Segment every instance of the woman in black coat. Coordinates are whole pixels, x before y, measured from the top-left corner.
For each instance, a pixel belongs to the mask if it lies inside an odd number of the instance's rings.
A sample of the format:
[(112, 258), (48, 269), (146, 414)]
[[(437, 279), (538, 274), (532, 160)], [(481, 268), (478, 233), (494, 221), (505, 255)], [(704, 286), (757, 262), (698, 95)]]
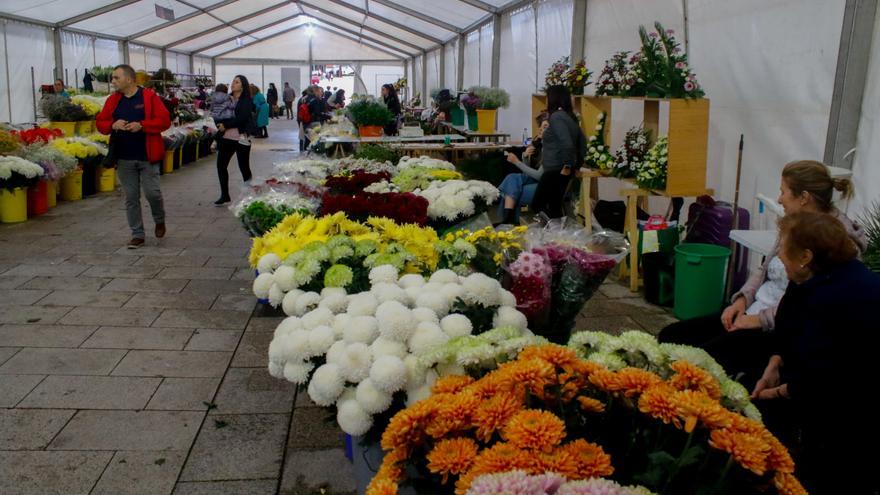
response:
[(276, 112), (278, 101), (278, 91), (274, 83), (270, 83), (268, 90), (266, 92), (266, 96), (270, 111), (270, 118), (276, 118), (277, 116)]
[(217, 122), (218, 132), (224, 133), (218, 142), (217, 169), (221, 192), (220, 198), (214, 202), (214, 206), (221, 206), (231, 201), (228, 183), (229, 179), (228, 166), (233, 154), (237, 157), (238, 164), (244, 183), (249, 185), (252, 175), (249, 165), (249, 156), (251, 147), (249, 139), (250, 133), (254, 132), (254, 106), (251, 98), (249, 81), (242, 75), (237, 75), (233, 80), (230, 90), (233, 99), (236, 103), (234, 116), (229, 119), (224, 119)]
[(381, 91), (382, 97), (385, 104), (394, 117), (393, 121), (386, 125), (384, 128), (385, 135), (392, 136), (398, 134), (398, 122), (402, 113), (401, 104), (395, 89), (392, 84), (383, 84)]

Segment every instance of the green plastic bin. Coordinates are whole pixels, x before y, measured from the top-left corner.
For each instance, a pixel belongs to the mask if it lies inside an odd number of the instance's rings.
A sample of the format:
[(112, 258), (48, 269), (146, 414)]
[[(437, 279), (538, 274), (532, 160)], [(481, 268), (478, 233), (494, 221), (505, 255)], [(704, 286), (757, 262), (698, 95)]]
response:
[(465, 112), (462, 108), (454, 107), (450, 109), (450, 116), (452, 125), (457, 126), (465, 126)]
[(684, 320), (709, 315), (720, 311), (723, 303), (727, 265), (731, 253), (730, 249), (718, 245), (695, 243), (688, 243), (675, 246), (675, 270), (674, 313), (677, 318)]

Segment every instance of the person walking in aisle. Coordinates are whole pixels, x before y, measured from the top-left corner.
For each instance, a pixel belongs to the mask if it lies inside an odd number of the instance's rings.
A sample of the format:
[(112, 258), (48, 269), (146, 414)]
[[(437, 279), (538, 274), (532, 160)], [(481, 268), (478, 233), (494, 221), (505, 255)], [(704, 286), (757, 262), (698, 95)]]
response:
[(311, 96), (311, 87), (307, 87), (302, 93), (301, 97), (297, 102), (296, 109), (297, 107), (296, 119), (298, 124), (299, 146), (299, 151), (304, 153), (308, 148), (308, 139), (306, 135), (305, 128), (310, 122), (310, 116), (308, 116), (308, 122), (305, 121), (307, 116), (308, 110), (309, 99)]
[(258, 138), (268, 138), (267, 128), (269, 123), (269, 106), (265, 98), (258, 87), (252, 84), (250, 87), (250, 92), (257, 115), (256, 116), (256, 126), (258, 131), (255, 137)]
[(233, 80), (231, 87), (232, 98), (235, 103), (235, 115), (229, 119), (220, 120), (217, 124), (218, 131), (224, 133), (218, 144), (217, 169), (221, 195), (214, 205), (219, 207), (231, 201), (228, 183), (229, 179), (228, 166), (233, 154), (236, 156), (244, 184), (249, 184), (252, 176), (249, 164), (250, 143), (248, 137), (252, 129), (255, 108), (250, 95), (250, 83), (244, 75), (237, 75)]
[(124, 191), (128, 223), (133, 235), (127, 247), (134, 250), (145, 244), (145, 238), (140, 199), (141, 188), (149, 203), (155, 225), (155, 237), (162, 238), (166, 233), (164, 204), (159, 181), (159, 168), (165, 154), (164, 140), (161, 133), (171, 126), (170, 116), (160, 97), (152, 90), (139, 87), (135, 81), (135, 71), (131, 66), (123, 64), (114, 68), (111, 82), (116, 91), (108, 97), (103, 108), (96, 118), (97, 129), (102, 133), (110, 135), (110, 157), (116, 161), (119, 179)]
[(278, 116), (276, 111), (278, 102), (278, 91), (274, 84), (275, 83), (270, 83), (268, 90), (266, 92), (266, 97), (269, 107), (269, 117), (274, 119)]
[(90, 73), (88, 69), (84, 69), (85, 73), (83, 79), (83, 91), (89, 93), (94, 92), (93, 84), (94, 76)]
[(290, 86), (289, 82), (285, 82), (282, 96), (285, 107), (286, 115), (288, 120), (293, 119), (294, 117), (293, 104), (296, 97), (296, 91)]
[(382, 86), (381, 93), (382, 97), (385, 104), (394, 116), (394, 120), (384, 127), (384, 131), (387, 136), (397, 135), (398, 131), (399, 123), (402, 113), (401, 104), (394, 86), (390, 84), (385, 84)]

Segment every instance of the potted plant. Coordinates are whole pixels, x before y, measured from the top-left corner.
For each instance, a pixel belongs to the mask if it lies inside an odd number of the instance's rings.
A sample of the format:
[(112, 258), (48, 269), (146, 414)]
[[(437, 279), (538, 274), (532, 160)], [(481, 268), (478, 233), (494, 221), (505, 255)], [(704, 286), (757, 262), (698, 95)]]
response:
[(480, 99), (479, 108), (477, 109), (478, 123), (478, 129), (480, 133), (491, 133), (495, 131), (497, 108), (508, 108), (510, 100), (509, 95), (504, 89), (477, 86), (470, 89)]
[(41, 166), (17, 156), (0, 156), (0, 223), (14, 223), (27, 221), (27, 189), (37, 184), (44, 171)]
[(44, 114), (50, 121), (47, 127), (59, 129), (68, 137), (75, 135), (76, 127), (76, 122), (90, 120), (87, 112), (79, 105), (75, 104), (67, 98), (56, 95), (44, 95), (41, 104), (42, 110)]
[(392, 120), (393, 116), (385, 105), (373, 97), (365, 97), (352, 102), (345, 108), (349, 119), (357, 126), (361, 137), (378, 137), (382, 135), (382, 128)]

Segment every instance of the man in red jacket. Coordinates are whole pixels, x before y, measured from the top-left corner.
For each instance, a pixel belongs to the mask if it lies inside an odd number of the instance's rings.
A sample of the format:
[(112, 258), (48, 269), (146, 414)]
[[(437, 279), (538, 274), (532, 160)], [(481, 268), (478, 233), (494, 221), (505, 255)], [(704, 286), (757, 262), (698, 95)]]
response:
[(115, 67), (112, 74), (112, 84), (116, 91), (109, 96), (102, 110), (96, 117), (97, 129), (104, 134), (111, 134), (110, 154), (117, 165), (119, 179), (124, 189), (128, 223), (132, 231), (132, 237), (128, 244), (128, 249), (136, 249), (145, 244), (145, 234), (141, 210), (140, 195), (141, 187), (150, 206), (155, 224), (155, 236), (162, 239), (166, 232), (163, 199), (159, 183), (159, 167), (165, 153), (162, 132), (171, 126), (169, 113), (161, 99), (153, 90), (139, 87), (135, 81), (135, 71), (131, 66), (122, 64)]

